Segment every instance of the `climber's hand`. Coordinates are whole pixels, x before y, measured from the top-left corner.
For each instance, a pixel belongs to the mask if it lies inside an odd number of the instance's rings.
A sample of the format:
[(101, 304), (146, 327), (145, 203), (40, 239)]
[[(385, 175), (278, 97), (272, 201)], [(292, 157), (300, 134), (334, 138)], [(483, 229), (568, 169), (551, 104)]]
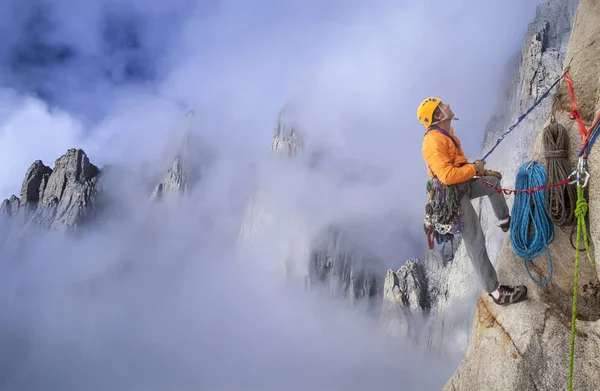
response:
[(473, 164), (476, 170), (476, 175), (483, 175), (481, 174), (485, 173), (485, 160), (476, 160), (471, 164)]
[(501, 180), (502, 179), (502, 175), (500, 172), (492, 170), (488, 170), (486, 169), (484, 174), (482, 175), (485, 176), (492, 176), (497, 178)]

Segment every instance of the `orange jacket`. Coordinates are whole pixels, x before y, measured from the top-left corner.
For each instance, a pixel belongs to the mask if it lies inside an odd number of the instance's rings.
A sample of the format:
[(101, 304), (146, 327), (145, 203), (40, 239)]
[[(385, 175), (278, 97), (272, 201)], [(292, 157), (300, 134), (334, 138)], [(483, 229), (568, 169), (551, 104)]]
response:
[(449, 137), (435, 128), (431, 128), (424, 136), (422, 148), (422, 152), (428, 171), (430, 177), (436, 176), (443, 183), (447, 185), (455, 184), (469, 180), (476, 175), (475, 167), (471, 164), (466, 164), (468, 161), (464, 154), (459, 140), (452, 130), (448, 132), (457, 144), (457, 147)]

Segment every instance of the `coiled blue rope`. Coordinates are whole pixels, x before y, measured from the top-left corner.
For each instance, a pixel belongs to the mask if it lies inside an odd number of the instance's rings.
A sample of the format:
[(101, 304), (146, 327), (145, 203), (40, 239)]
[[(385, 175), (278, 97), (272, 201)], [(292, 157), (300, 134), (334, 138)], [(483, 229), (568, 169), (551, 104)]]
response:
[[(553, 271), (552, 260), (548, 245), (554, 241), (555, 235), (553, 224), (547, 212), (546, 204), (545, 189), (528, 194), (523, 192), (515, 195), (512, 211), (513, 222), (510, 227), (510, 236), (513, 249), (524, 261), (528, 275), (537, 285), (545, 285), (551, 280)], [(520, 167), (516, 178), (515, 189), (522, 190), (546, 185), (546, 171), (544, 167), (535, 162), (527, 162)], [(528, 262), (537, 258), (545, 249), (547, 253), (550, 270), (548, 278), (541, 282), (535, 279), (529, 271)], [(529, 228), (533, 225), (533, 230)]]

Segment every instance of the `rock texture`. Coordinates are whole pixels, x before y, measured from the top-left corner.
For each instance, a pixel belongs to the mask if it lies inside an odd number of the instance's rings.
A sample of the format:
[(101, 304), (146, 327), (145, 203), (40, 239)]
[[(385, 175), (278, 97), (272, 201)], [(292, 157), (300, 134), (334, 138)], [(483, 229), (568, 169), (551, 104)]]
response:
[(375, 314), (380, 310), (381, 296), (383, 292), (382, 262), (374, 256), (370, 256), (353, 245), (352, 237), (339, 228), (333, 226), (328, 229), (328, 233), (319, 235), (320, 242), (313, 242), (311, 248), (308, 269), (307, 283), (309, 287), (324, 287), (333, 296), (346, 299), (352, 307), (359, 305), (368, 312)]
[(163, 178), (156, 186), (153, 192), (150, 196), (152, 200), (161, 200), (167, 193), (173, 193), (177, 195), (186, 194), (188, 190), (188, 177), (181, 157), (176, 155), (171, 165), (166, 171)]
[(464, 247), (459, 245), (453, 262), (445, 262), (440, 249), (431, 250), (426, 253), (423, 261), (410, 260), (396, 271), (388, 270), (384, 283), (383, 305), (379, 321), (381, 329), (388, 335), (404, 338), (436, 355), (457, 359), (464, 351), (467, 341), (462, 329), (465, 318), (470, 312), (469, 306), (464, 297), (473, 294), (478, 290), (474, 282), (468, 280), (470, 264), (463, 262), (459, 264), (454, 262), (465, 258)]
[(0, 210), (5, 216), (26, 224), (34, 224), (47, 228), (61, 230), (73, 230), (89, 221), (95, 217), (96, 209), (97, 186), (100, 170), (91, 163), (83, 150), (79, 149), (69, 149), (66, 153), (57, 159), (53, 169), (45, 165), (39, 160), (35, 161), (27, 171), (21, 189), (20, 198), (14, 195), (3, 201)]
[(437, 296), (429, 292), (429, 281), (426, 274), (424, 264), (416, 259), (409, 260), (395, 272), (388, 270), (384, 284), (383, 301), (380, 321), (386, 334), (400, 338), (408, 337), (414, 340), (418, 339), (421, 334), (419, 325), (425, 318)]
[[(524, 389), (541, 390), (566, 389), (568, 380), (570, 330), (575, 250), (569, 244), (570, 231), (556, 230), (556, 240), (550, 247), (554, 269), (552, 281), (541, 288), (528, 279), (523, 262), (512, 250), (510, 242), (506, 237), (499, 253), (498, 272), (501, 279), (508, 283), (525, 283), (530, 291), (530, 300), (513, 306), (505, 307), (496, 306), (484, 295), (478, 299), (472, 326), (472, 336), (464, 359), (453, 376), (445, 386), (444, 390), (491, 390)], [(600, 86), (598, 57), (600, 49), (596, 41), (600, 33), (597, 21), (600, 17), (600, 3), (594, 0), (581, 0), (578, 5), (563, 66), (569, 66), (580, 111), (588, 126), (600, 108)], [(579, 291), (575, 345), (573, 390), (600, 390), (600, 296), (597, 266), (592, 266), (583, 255), (580, 264)], [(569, 130), (571, 169), (575, 166), (580, 141), (576, 125), (568, 117), (570, 106), (564, 81), (557, 92), (556, 120)], [(598, 183), (591, 181), (589, 191), (591, 240), (598, 244), (600, 234), (597, 228), (600, 204), (595, 195), (599, 194)], [(543, 123), (535, 128), (528, 128), (534, 142), (525, 146), (530, 150), (515, 163), (522, 164), (529, 155), (545, 165), (541, 143)], [(545, 278), (550, 271), (545, 253), (530, 265), (535, 279)], [(592, 178), (598, 171), (599, 158), (593, 149), (588, 162)], [(570, 11), (575, 3), (563, 2), (557, 5)], [(550, 2), (541, 9), (546, 11), (559, 2)], [(495, 362), (493, 368), (488, 362)]]

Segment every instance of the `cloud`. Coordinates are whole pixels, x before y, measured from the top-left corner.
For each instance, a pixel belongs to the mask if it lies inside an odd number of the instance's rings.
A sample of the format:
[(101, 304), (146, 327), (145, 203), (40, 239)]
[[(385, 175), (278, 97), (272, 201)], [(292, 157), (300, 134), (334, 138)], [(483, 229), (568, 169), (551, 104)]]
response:
[[(62, 154), (75, 143), (82, 142), (83, 130), (81, 125), (66, 112), (59, 110), (50, 115), (48, 115), (46, 103), (33, 98), (26, 98), (13, 105), (2, 121), (0, 136), (0, 166), (4, 168), (0, 170), (0, 192), (7, 195), (13, 192), (19, 194), (20, 187), (15, 186), (23, 180), (25, 170), (34, 160), (41, 159), (47, 164)], [(11, 98), (5, 95), (6, 100), (11, 101)]]
[[(26, 249), (19, 264), (4, 254), (0, 285), (2, 362), (8, 365), (0, 378), (5, 385), (29, 389), (78, 387), (89, 389), (242, 389), (247, 388), (310, 389), (328, 386), (347, 390), (415, 384), (414, 389), (439, 389), (456, 364), (414, 359), (415, 352), (383, 343), (370, 320), (325, 297), (305, 296), (301, 288), (271, 270), (282, 261), (272, 249), (291, 240), (294, 228), (286, 219), (265, 243), (262, 259), (244, 259), (234, 264), (233, 250), (246, 202), (254, 184), (268, 173), (272, 194), (281, 204), (298, 208), (309, 217), (308, 234), (315, 234), (332, 221), (348, 224), (367, 251), (375, 253), (395, 269), (408, 257), (422, 257), (426, 242), (420, 234), (426, 174), (420, 151), (422, 130), (415, 117), (415, 108), (424, 97), (436, 95), (451, 103), (460, 120), (455, 126), (470, 159), (478, 157), (484, 127), (501, 95), (510, 60), (518, 53), (526, 25), (534, 17), (534, 1), (512, 1), (495, 4), (463, 0), (450, 3), (430, 0), (409, 3), (345, 1), (191, 1), (40, 1), (26, 8), (17, 0), (4, 2), (0, 9), (0, 31), (6, 44), (0, 50), (0, 187), (3, 197), (19, 191), (25, 169), (37, 158), (49, 165), (69, 147), (83, 147), (93, 163), (125, 165), (137, 175), (149, 179), (165, 168), (168, 147), (189, 109), (195, 110), (193, 130), (214, 158), (201, 183), (179, 210), (160, 209), (147, 216), (138, 192), (120, 197), (133, 212), (118, 221), (102, 221), (82, 238), (40, 237)], [(308, 172), (306, 166), (275, 170), (265, 159), (277, 112), (285, 104), (307, 143), (307, 153), (322, 156), (317, 169)], [(112, 188), (117, 199), (126, 186)]]

